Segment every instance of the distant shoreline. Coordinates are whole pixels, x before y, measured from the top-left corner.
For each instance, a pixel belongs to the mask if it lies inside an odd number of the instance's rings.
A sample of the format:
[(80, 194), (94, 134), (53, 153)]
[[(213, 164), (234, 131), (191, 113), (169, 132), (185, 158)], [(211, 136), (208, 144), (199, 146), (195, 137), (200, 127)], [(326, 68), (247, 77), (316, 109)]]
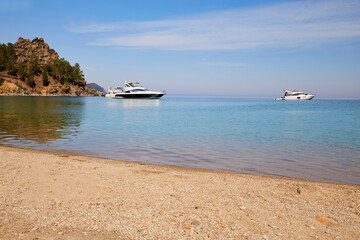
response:
[(270, 239), (307, 239), (311, 238), (332, 239), (339, 237), (346, 239), (360, 239), (358, 210), (360, 195), (360, 186), (316, 182), (232, 173), (174, 167), (169, 167), (89, 157), (68, 153), (54, 153), (0, 146), (0, 173), (1, 177), (0, 192), (0, 216), (2, 220), (0, 231), (0, 238), (70, 238), (83, 239), (96, 238), (101, 239), (130, 238), (201, 238), (260, 239), (265, 235)]
[(49, 95), (33, 94), (25, 94), (21, 95), (15, 94), (0, 94), (0, 96), (5, 97), (3, 96), (7, 97), (5, 96), (14, 97), (100, 97), (102, 96), (86, 95), (78, 95), (80, 96), (72, 95)]
[[(249, 97), (235, 96), (215, 95), (196, 95), (176, 94), (168, 94), (162, 99), (167, 98), (177, 97), (192, 98), (192, 97), (199, 98), (222, 98), (226, 99), (227, 98), (232, 99), (230, 98), (239, 99), (263, 99), (274, 100), (274, 97)], [(82, 97), (103, 97), (99, 95), (98, 96), (94, 95), (78, 95), (80, 96), (68, 94), (70, 95), (51, 95), (31, 94), (15, 94), (7, 93), (5, 94), (1, 93), (0, 96), (61, 96)], [(323, 100), (359, 100), (360, 102), (360, 98), (322, 98), (317, 97), (317, 98), (310, 101)], [(131, 99), (129, 100), (133, 100), (135, 99)], [(295, 102), (297, 102), (299, 101), (295, 101)], [(290, 101), (293, 102), (294, 102), (294, 101)]]

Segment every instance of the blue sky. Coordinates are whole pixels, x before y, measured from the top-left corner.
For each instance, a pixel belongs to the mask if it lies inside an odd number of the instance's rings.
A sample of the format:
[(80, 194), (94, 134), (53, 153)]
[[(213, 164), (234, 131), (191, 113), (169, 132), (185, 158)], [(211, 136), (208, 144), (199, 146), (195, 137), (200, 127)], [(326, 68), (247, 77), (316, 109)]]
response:
[(214, 0), (99, 1), (11, 0), (0, 0), (0, 26), (2, 30), (0, 34), (2, 43), (15, 42), (19, 36), (26, 38), (43, 37), (48, 44), (72, 64), (78, 62), (84, 71), (87, 82), (95, 82), (104, 87), (123, 85), (123, 81), (139, 81), (145, 86), (152, 89), (165, 90), (170, 94), (209, 95), (227, 95), (243, 97), (274, 97), (282, 95), (282, 89), (296, 89), (315, 94), (320, 98), (360, 98), (360, 0), (302, 0), (298, 1)]

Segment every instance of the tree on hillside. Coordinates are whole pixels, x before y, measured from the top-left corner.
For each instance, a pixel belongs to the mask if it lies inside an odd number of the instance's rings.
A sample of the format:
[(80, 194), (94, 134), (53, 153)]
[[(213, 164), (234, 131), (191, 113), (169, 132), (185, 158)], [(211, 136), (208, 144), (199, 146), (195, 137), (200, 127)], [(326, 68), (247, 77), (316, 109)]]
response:
[(73, 82), (71, 76), (72, 68), (69, 62), (67, 61), (63, 58), (59, 59), (55, 59), (54, 62), (54, 67), (57, 77), (61, 84), (67, 83), (67, 82), (71, 83)]
[(39, 61), (38, 55), (37, 57), (35, 54), (32, 54), (30, 59), (29, 66), (29, 74), (32, 75), (39, 75), (41, 72)]
[(15, 76), (17, 75), (17, 69), (15, 65), (15, 61), (13, 60), (9, 60), (6, 65), (6, 69), (10, 75)]
[(43, 70), (42, 75), (43, 86), (48, 86), (49, 84), (48, 75), (46, 71), (44, 71)]
[(17, 70), (16, 67), (16, 57), (15, 52), (14, 45), (10, 43), (6, 44), (8, 45), (2, 44), (0, 46), (0, 71), (2, 71), (7, 70), (10, 75), (16, 75)]
[(86, 84), (84, 77), (83, 71), (80, 69), (80, 65), (77, 63), (73, 66), (67, 61), (63, 58), (59, 59), (54, 59), (52, 67), (53, 67), (54, 77), (59, 80), (60, 83), (63, 84), (68, 83), (81, 86), (85, 86)]
[(54, 66), (54, 63), (48, 63), (44, 65), (42, 69), (42, 70), (47, 72), (49, 76), (50, 75), (52, 78), (56, 78), (56, 74)]
[(10, 75), (16, 76), (17, 73), (16, 62), (17, 57), (16, 57), (14, 45), (10, 43), (9, 42), (7, 46), (8, 48), (8, 57), (7, 62), (6, 69)]
[(4, 71), (6, 69), (7, 57), (7, 46), (4, 44), (0, 44), (0, 71)]
[(24, 81), (27, 76), (27, 66), (26, 62), (21, 62), (18, 66), (17, 71), (18, 75), (20, 79), (20, 80)]
[(85, 81), (83, 72), (80, 67), (79, 63), (75, 63), (74, 68), (73, 66), (74, 76), (74, 80), (75, 84), (82, 87), (86, 86), (86, 81)]
[(34, 79), (34, 75), (29, 75), (26, 79), (26, 84), (32, 88), (34, 88), (36, 85), (36, 83)]

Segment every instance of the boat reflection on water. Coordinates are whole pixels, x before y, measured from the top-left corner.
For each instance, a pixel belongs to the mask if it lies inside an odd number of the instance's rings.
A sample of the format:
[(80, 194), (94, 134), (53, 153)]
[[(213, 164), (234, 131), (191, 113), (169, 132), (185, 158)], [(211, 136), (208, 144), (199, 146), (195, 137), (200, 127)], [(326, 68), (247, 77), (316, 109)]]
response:
[(24, 144), (34, 142), (40, 144), (42, 144), (59, 139), (65, 139), (78, 134), (77, 129), (81, 123), (84, 102), (81, 98), (63, 97), (0, 97), (0, 141), (2, 145), (19, 143)]
[(158, 99), (124, 99), (121, 101), (109, 101), (108, 104), (110, 106), (121, 106), (125, 108), (144, 107), (157, 107), (161, 105), (162, 100)]

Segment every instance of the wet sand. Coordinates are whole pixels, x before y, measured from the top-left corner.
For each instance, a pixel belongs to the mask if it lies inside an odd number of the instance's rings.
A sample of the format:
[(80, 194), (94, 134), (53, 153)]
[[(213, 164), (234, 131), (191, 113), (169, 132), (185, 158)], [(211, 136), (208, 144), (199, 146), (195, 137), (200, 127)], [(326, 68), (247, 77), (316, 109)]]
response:
[(82, 156), (74, 154), (61, 154), (5, 147), (0, 147), (0, 239), (231, 239), (360, 239), (360, 186), (345, 185), (220, 172), (143, 164)]

